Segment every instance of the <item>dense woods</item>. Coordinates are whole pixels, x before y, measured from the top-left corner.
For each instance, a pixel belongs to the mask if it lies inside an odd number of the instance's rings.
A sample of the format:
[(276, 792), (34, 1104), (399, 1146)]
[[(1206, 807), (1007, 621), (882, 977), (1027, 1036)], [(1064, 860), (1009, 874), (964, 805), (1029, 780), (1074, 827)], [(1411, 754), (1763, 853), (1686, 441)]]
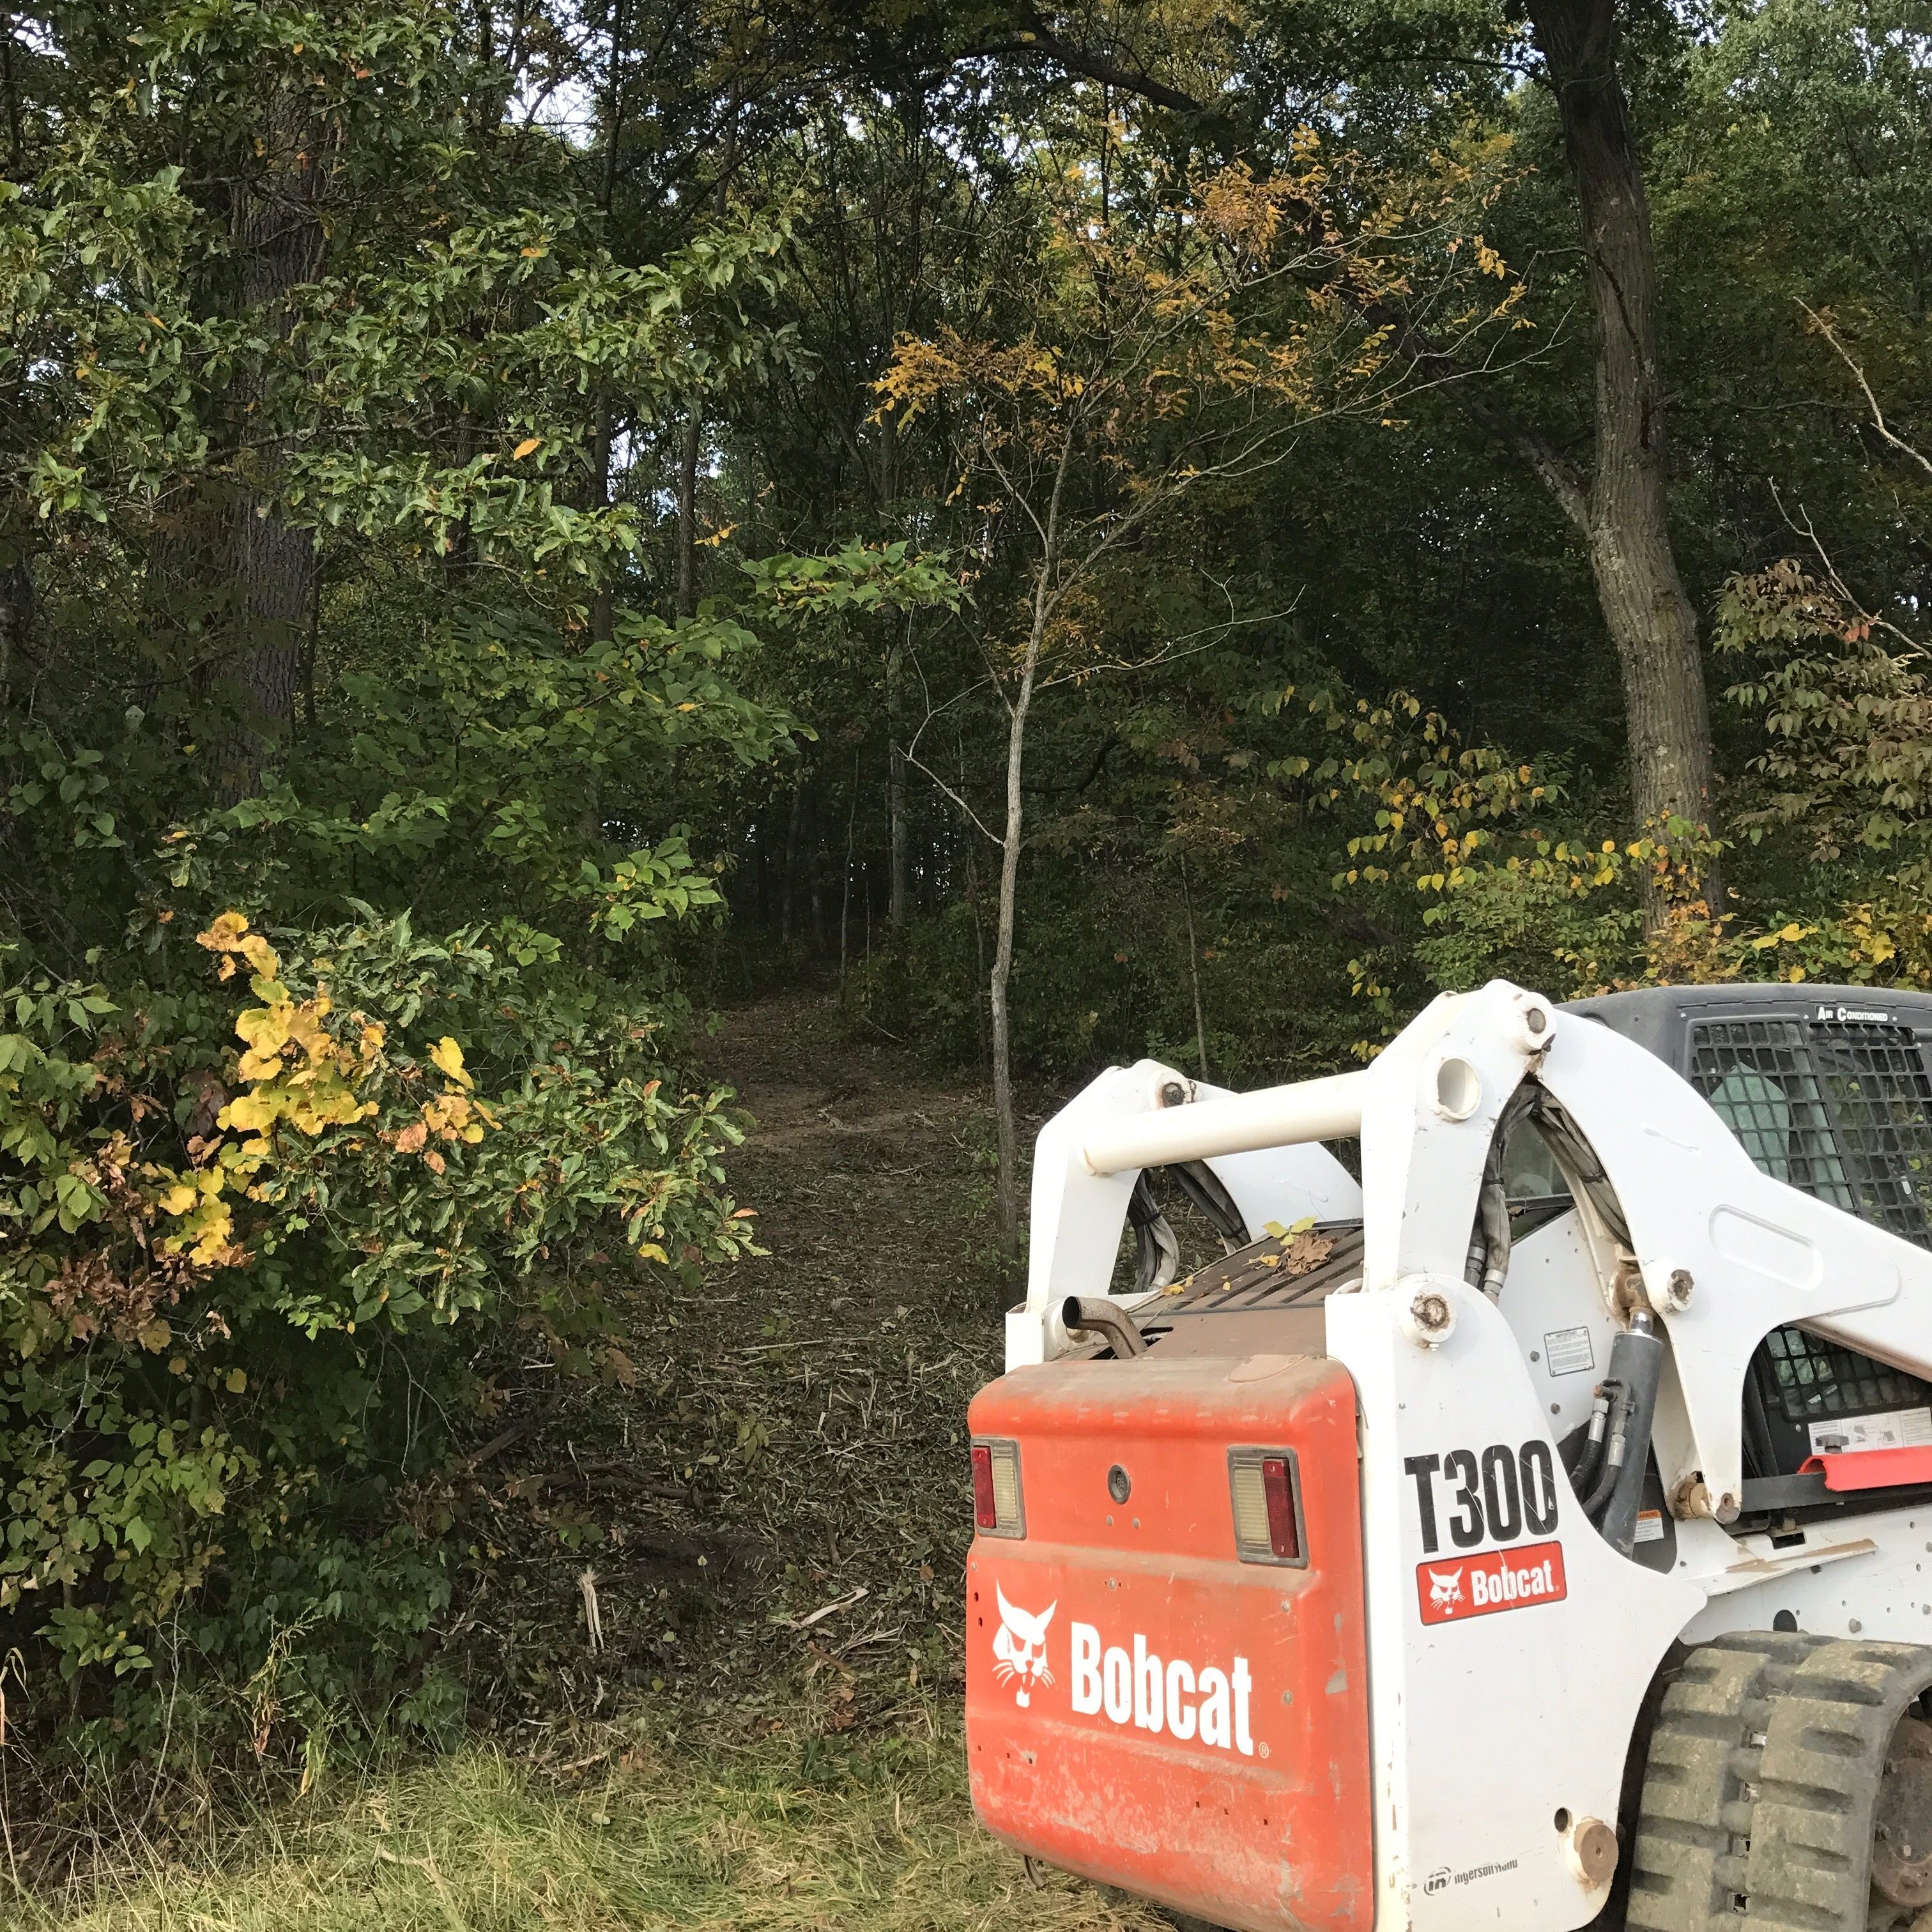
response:
[(1430, 992), (1503, 974), (1558, 996), (1646, 980), (1775, 976), (1932, 985), (1932, 704), (1922, 604), (1932, 480), (1932, 22), (1903, 0), (1526, 0), (1525, 6), (1231, 0), (99, 0), (10, 10), (0, 56), (0, 1644), (62, 1690), (36, 1708), (69, 1752), (152, 1751), (193, 1705), (206, 1735), (295, 1757), (324, 1713), (427, 1709), (424, 1673), (471, 1572), (451, 1474), (499, 1438), (517, 1364), (536, 1352), (585, 1387), (633, 1375), (617, 1304), (637, 1286), (667, 1306), (757, 1239), (730, 1178), (742, 1124), (694, 1052), (706, 1010), (782, 986), (824, 986), (851, 1026), (985, 1080), (1006, 1265), (1019, 1249), (1019, 1094), (1148, 1052), (1234, 1084), (1366, 1058)]

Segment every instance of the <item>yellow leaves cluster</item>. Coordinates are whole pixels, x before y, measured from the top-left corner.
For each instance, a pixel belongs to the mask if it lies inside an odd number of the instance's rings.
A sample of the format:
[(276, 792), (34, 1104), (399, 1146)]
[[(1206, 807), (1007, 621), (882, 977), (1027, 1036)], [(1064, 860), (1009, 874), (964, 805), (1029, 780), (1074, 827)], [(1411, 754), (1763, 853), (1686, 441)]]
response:
[(363, 1024), (354, 1045), (344, 1046), (325, 1024), (333, 1004), (324, 986), (310, 999), (297, 1001), (280, 980), (280, 958), (262, 936), (248, 932), (245, 917), (232, 910), (220, 916), (197, 942), (222, 956), (222, 977), (231, 976), (237, 954), (252, 968), (251, 988), (263, 1005), (244, 1010), (236, 1021), (236, 1033), (246, 1047), (237, 1070), (251, 1090), (232, 1100), (218, 1117), (218, 1126), (258, 1136), (243, 1150), (253, 1156), (266, 1156), (272, 1129), (281, 1120), (313, 1138), (329, 1125), (346, 1125), (376, 1111), (374, 1103), (360, 1101), (354, 1085), (373, 1066), (384, 1043), (381, 1025)]
[[(300, 1000), (280, 980), (281, 963), (272, 946), (238, 912), (228, 911), (214, 921), (197, 942), (220, 959), (220, 976), (226, 981), (245, 962), (258, 1004), (243, 1010), (235, 1027), (242, 1048), (236, 1071), (244, 1085), (218, 1112), (216, 1126), (246, 1138), (190, 1144), (196, 1165), (184, 1172), (153, 1166), (143, 1170), (154, 1186), (152, 1208), (174, 1224), (159, 1243), (163, 1256), (200, 1267), (241, 1265), (248, 1257), (236, 1239), (235, 1208), (243, 1198), (267, 1199), (271, 1183), (262, 1178), (276, 1158), (275, 1131), (283, 1125), (310, 1138), (376, 1115), (379, 1106), (361, 1091), (384, 1058), (386, 1028), (355, 1014), (331, 1026), (334, 1006), (326, 984)], [(475, 1096), (460, 1042), (447, 1035), (430, 1048), (429, 1059), (447, 1083), (398, 1133), (378, 1136), (402, 1154), (420, 1154), (435, 1172), (444, 1172), (447, 1162), (430, 1141), (475, 1145), (496, 1120)]]
[(395, 1133), (392, 1143), (399, 1153), (420, 1155), (431, 1170), (440, 1174), (446, 1169), (446, 1156), (430, 1143), (432, 1137), (450, 1144), (477, 1144), (497, 1123), (492, 1111), (473, 1094), (473, 1079), (466, 1070), (460, 1044), (447, 1035), (430, 1048), (430, 1059), (450, 1084), (442, 1092), (422, 1102), (418, 1117)]

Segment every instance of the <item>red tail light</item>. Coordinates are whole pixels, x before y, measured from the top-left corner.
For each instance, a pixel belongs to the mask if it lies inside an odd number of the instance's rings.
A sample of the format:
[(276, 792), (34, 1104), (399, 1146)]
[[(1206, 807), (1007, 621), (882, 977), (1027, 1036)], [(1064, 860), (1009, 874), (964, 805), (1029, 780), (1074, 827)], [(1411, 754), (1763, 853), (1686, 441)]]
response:
[(1294, 1486), (1289, 1464), (1284, 1456), (1264, 1458), (1262, 1468), (1271, 1551), (1277, 1559), (1290, 1562), (1299, 1558), (1301, 1552)]
[(991, 1447), (982, 1444), (974, 1444), (970, 1452), (976, 1528), (984, 1532), (998, 1528), (998, 1518), (994, 1492)]
[(1298, 1475), (1293, 1450), (1241, 1447), (1228, 1451), (1231, 1498), (1237, 1552), (1242, 1561), (1301, 1566), (1306, 1564)]
[(1018, 1538), (1025, 1534), (1018, 1444), (1009, 1438), (986, 1438), (974, 1441), (970, 1450), (976, 1526), (982, 1534)]

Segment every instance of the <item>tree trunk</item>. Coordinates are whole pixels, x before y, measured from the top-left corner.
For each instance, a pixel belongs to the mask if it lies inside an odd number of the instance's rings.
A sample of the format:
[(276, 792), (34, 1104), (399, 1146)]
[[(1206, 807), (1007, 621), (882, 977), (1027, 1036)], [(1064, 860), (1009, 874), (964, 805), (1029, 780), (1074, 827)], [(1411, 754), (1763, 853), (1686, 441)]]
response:
[[(888, 646), (885, 670), (885, 704), (889, 742), (888, 805), (890, 865), (890, 922), (895, 928), (904, 927), (909, 918), (909, 844), (906, 812), (905, 761), (901, 749), (903, 672), (902, 647), (896, 643)], [(909, 612), (906, 619), (906, 634), (910, 636), (912, 619)]]
[(806, 782), (802, 775), (792, 795), (782, 872), (779, 937), (782, 947), (789, 949), (793, 937), (797, 863), (806, 803)]
[[(590, 507), (594, 510), (608, 508), (610, 502), (610, 472), (615, 427), (615, 407), (608, 391), (598, 391), (589, 454)], [(590, 638), (592, 643), (607, 643), (611, 640), (614, 626), (614, 594), (608, 581), (602, 581), (592, 595), (590, 613)]]
[[(284, 522), (275, 503), (285, 446), (270, 435), (245, 460), (249, 484), (237, 492), (230, 526), (231, 663), (241, 728), (223, 750), (219, 784), (229, 798), (244, 796), (259, 788), (262, 772), (285, 742), (296, 718), (319, 561), (312, 534)], [(277, 84), (263, 116), (260, 170), (236, 184), (231, 226), (238, 266), (238, 292), (244, 313), (257, 316), (266, 337), (286, 340), (295, 321), (285, 299), (292, 290), (320, 274), (326, 242), (320, 218), (328, 176), (323, 130), (314, 124), (292, 79)], [(269, 398), (266, 381), (252, 374), (238, 382), (232, 396), (237, 436), (249, 442), (261, 425), (249, 420)]]
[(1018, 1257), (1019, 1238), (1016, 1129), (1012, 1079), (1010, 1016), (1008, 995), (1016, 928), (1019, 859), (1024, 828), (1022, 778), (1024, 737), (1048, 622), (1056, 599), (1053, 586), (1059, 568), (1060, 508), (1074, 441), (1070, 430), (1063, 442), (1049, 504), (1040, 525), (1042, 534), (1028, 636), (1010, 718), (1005, 813), (994, 962), (988, 983), (997, 1146), (999, 1238), (1003, 1258), (1010, 1270)]
[(0, 569), (0, 712), (4, 712), (10, 701), (15, 661), (21, 652), (32, 624), (34, 604), (33, 577), (30, 564), (24, 556)]
[(676, 615), (686, 619), (694, 616), (696, 602), (696, 514), (695, 496), (702, 433), (701, 404), (694, 400), (688, 419), (682, 453), (678, 496), (678, 582)]
[[(1708, 827), (1714, 815), (1714, 779), (1707, 701), (1695, 614), (1678, 572), (1667, 525), (1666, 412), (1659, 352), (1655, 254), (1636, 140), (1615, 65), (1616, 0), (1529, 0), (1529, 16), (1558, 103), (1579, 205), (1595, 338), (1594, 464), (1587, 496), (1545, 476), (1586, 537), (1602, 613), (1618, 656), (1624, 698), (1634, 812), (1640, 831), (1658, 831), (1672, 816)], [(1706, 878), (1714, 913), (1722, 911), (1715, 876)]]
[(1199, 956), (1189, 878), (1184, 853), (1181, 853), (1178, 860), (1188, 947), (1190, 975), (1197, 1038), (1197, 1050), (1202, 1081), (1211, 1081), (1205, 1034), (1204, 1012), (1198, 969)]
[(1010, 1268), (1017, 1260), (1019, 1244), (1016, 1127), (1012, 1080), (1010, 1019), (1008, 993), (1015, 936), (1018, 868), (1023, 826), (1022, 770), (1025, 732), (1039, 664), (1042, 626), (1036, 620), (1030, 632), (1010, 718), (1006, 806), (994, 960), (988, 986), (998, 1157), (999, 1238), (1002, 1257)]

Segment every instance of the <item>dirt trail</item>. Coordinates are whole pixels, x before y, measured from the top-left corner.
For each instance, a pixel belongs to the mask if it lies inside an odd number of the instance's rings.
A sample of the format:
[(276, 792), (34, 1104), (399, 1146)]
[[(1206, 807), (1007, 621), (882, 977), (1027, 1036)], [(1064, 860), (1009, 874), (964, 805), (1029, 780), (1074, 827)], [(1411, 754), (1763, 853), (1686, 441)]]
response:
[[(981, 1094), (936, 1078), (893, 1048), (852, 1040), (826, 1000), (794, 994), (730, 1012), (702, 1058), (706, 1076), (734, 1086), (754, 1124), (728, 1166), (736, 1198), (758, 1210), (762, 1257), (712, 1273), (694, 1297), (638, 1300), (626, 1311), (633, 1380), (572, 1390), (484, 1486), (496, 1567), (464, 1634), (472, 1707), (482, 1698), (511, 1728), (566, 1726), (613, 1712), (628, 1687), (671, 1696), (713, 1720), (782, 1710), (831, 1732), (921, 1702), (909, 1693), (958, 1677), (961, 1569), (971, 1526), (964, 1414), (972, 1394), (998, 1370), (1000, 1349), (992, 1244), (990, 1124)], [(595, 1598), (604, 1647), (592, 1648), (586, 1604)]]

